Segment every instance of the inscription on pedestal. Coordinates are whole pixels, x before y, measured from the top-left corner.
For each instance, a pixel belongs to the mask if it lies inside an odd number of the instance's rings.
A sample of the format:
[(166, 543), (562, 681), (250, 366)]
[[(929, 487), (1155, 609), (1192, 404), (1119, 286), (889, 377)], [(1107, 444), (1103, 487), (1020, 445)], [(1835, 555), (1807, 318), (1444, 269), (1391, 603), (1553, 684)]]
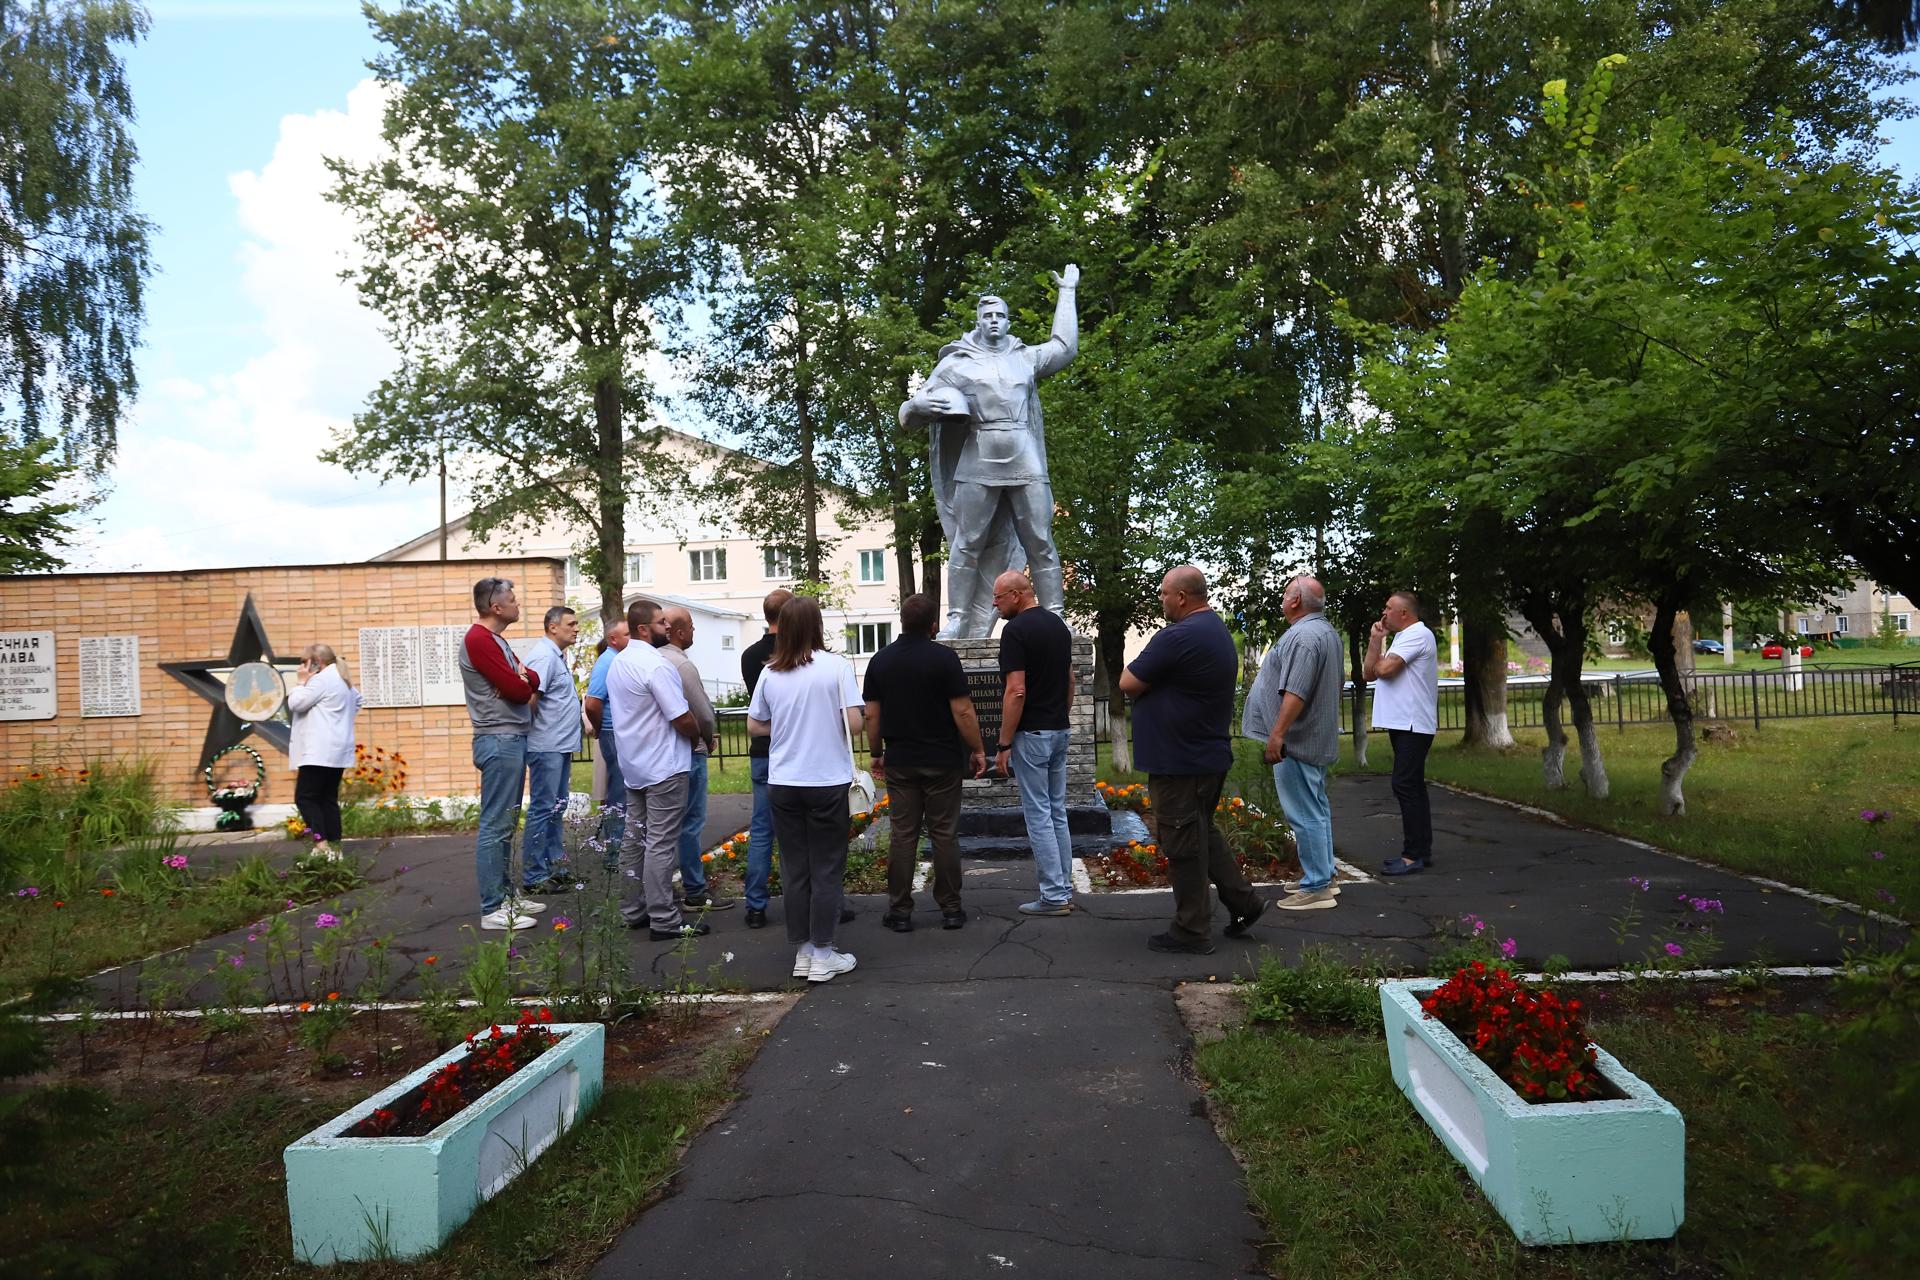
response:
[(990, 758), (998, 745), (1003, 705), (1003, 676), (997, 669), (975, 669), (966, 670), (966, 676), (983, 743)]

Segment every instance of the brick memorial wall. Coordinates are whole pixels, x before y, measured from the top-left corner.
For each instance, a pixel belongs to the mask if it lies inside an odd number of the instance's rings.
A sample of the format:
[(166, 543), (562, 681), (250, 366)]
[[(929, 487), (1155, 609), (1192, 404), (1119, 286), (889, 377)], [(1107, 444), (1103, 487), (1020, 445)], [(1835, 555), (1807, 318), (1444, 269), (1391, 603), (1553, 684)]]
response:
[[(179, 572), (0, 576), (0, 759), (8, 776), (35, 768), (146, 756), (167, 799), (195, 807), (208, 804), (198, 769), (213, 706), (162, 668), (161, 663), (226, 659), (249, 594), (276, 659), (290, 665), (310, 643), (328, 643), (346, 660), (367, 701), (356, 724), (358, 741), (406, 756), (409, 793), (421, 796), (467, 796), (478, 792), (457, 663), (459, 639), (473, 619), (470, 587), (480, 577), (513, 578), (524, 611), (509, 640), (537, 637), (544, 609), (565, 600), (564, 563), (551, 557), (226, 569)], [(259, 804), (291, 803), (294, 777), (286, 756), (254, 733), (243, 740), (261, 752), (269, 771)]]

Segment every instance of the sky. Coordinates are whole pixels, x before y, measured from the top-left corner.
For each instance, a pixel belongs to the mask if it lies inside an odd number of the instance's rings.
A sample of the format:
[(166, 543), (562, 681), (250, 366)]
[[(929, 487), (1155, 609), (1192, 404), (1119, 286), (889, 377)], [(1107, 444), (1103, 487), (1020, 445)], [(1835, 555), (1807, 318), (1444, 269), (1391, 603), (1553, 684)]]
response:
[[(339, 272), (352, 260), (352, 226), (323, 196), (330, 181), (322, 157), (368, 158), (377, 152), (383, 96), (364, 65), (377, 50), (356, 0), (147, 0), (153, 24), (147, 39), (127, 52), (140, 161), (135, 197), (156, 228), (138, 401), (122, 426), (109, 495), (91, 511), (71, 556), (71, 569), (163, 569), (359, 561), (432, 529), (439, 519), (435, 486), (385, 486), (320, 461), (318, 455), (393, 366), (393, 354)], [(1891, 125), (1883, 158), (1910, 178), (1920, 174), (1920, 120)]]

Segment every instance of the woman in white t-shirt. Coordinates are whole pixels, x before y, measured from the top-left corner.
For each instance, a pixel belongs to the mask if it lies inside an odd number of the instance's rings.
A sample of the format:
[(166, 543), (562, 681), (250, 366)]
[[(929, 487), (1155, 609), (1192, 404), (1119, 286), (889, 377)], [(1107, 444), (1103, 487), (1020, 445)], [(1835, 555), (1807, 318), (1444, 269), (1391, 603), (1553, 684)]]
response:
[(850, 835), (849, 788), (855, 775), (850, 736), (863, 730), (863, 702), (848, 661), (825, 650), (822, 617), (817, 600), (797, 595), (780, 609), (774, 651), (756, 685), (747, 714), (750, 735), (770, 737), (769, 796), (779, 848), (787, 931), (797, 950), (793, 975), (821, 983), (855, 967), (855, 956), (834, 946), (842, 906), (845, 865)]
[(354, 764), (356, 718), (362, 697), (350, 680), (345, 664), (327, 644), (309, 645), (297, 673), (297, 686), (287, 693), (292, 722), (289, 757), (297, 772), (294, 800), (303, 821), (316, 840), (315, 850), (333, 859), (340, 858), (341, 818), (338, 796), (344, 771)]

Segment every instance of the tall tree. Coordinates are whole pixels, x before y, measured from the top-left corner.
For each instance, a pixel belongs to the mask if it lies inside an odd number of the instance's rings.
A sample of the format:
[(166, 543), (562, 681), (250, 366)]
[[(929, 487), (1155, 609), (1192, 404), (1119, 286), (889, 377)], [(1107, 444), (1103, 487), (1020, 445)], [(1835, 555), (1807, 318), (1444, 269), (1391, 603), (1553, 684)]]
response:
[(360, 218), (366, 261), (354, 274), (364, 301), (382, 314), (404, 359), (330, 455), (335, 461), (388, 478), (423, 479), (437, 464), (441, 447), (461, 458), (474, 503), (473, 532), (522, 527), (556, 515), (590, 532), (605, 623), (621, 612), (628, 497), (654, 474), (644, 360), (656, 347), (656, 318), (685, 273), (662, 230), (647, 134), (657, 84), (647, 0), (405, 0), (391, 11), (365, 6), (383, 50), (369, 65), (392, 89), (383, 131), (392, 154), (363, 168), (337, 162), (334, 198)]
[[(135, 209), (132, 187), (136, 153), (130, 132), (134, 109), (119, 47), (137, 41), (147, 30), (146, 12), (131, 0), (0, 0), (0, 444), (56, 437), (64, 462), (97, 473), (113, 459), (120, 417), (137, 389), (133, 355), (140, 341), (150, 225)], [(15, 455), (14, 466), (39, 466), (45, 459), (37, 452)]]
[(47, 437), (16, 444), (0, 442), (0, 573), (44, 572), (58, 569), (64, 563), (56, 549), (67, 541), (72, 531), (66, 519), (79, 509), (75, 503), (48, 500), (69, 469), (48, 459), (56, 444)]

